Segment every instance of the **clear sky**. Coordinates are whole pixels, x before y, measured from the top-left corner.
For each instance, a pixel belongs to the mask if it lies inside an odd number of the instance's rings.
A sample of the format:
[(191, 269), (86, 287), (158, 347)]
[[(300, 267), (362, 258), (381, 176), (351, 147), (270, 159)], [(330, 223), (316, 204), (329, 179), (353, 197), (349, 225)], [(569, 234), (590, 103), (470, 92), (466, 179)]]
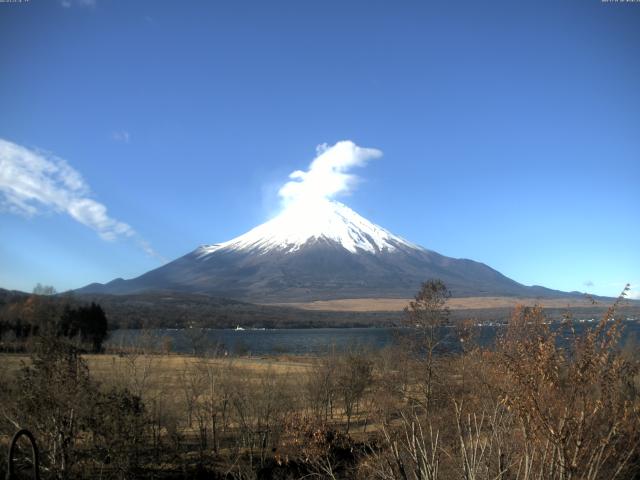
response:
[(482, 261), (521, 283), (616, 296), (625, 282), (640, 283), (640, 4), (594, 0), (504, 1), (200, 1), (32, 0), (21, 3), (0, 3), (0, 261), (0, 286), (30, 291), (38, 281), (63, 290), (120, 277), (131, 278), (204, 244), (229, 240), (273, 216), (279, 208), (278, 191), (292, 171), (307, 168), (319, 144), (348, 140), (383, 153), (355, 171), (361, 181), (342, 201), (362, 215), (401, 236), (446, 255)]

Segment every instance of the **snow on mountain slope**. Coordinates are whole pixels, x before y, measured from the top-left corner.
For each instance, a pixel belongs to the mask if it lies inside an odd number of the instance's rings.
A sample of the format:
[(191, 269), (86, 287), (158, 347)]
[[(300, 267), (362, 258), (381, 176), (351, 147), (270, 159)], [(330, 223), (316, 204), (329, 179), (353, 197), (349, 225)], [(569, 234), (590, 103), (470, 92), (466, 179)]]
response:
[(77, 291), (81, 293), (125, 294), (158, 291), (205, 294), (256, 302), (274, 303), (359, 298), (407, 298), (413, 295), (424, 281), (431, 278), (438, 278), (445, 282), (455, 296), (536, 296), (555, 297), (567, 294), (538, 287), (528, 287), (518, 283), (486, 265), (472, 260), (447, 257), (413, 244), (370, 222), (347, 207), (335, 201), (321, 200), (290, 205), (280, 215), (240, 236), (223, 243), (201, 247), (162, 266), (129, 280), (117, 279), (106, 284), (91, 284)]
[(203, 246), (195, 253), (201, 258), (220, 250), (241, 251), (251, 251), (262, 254), (275, 250), (291, 253), (297, 251), (308, 242), (313, 240), (324, 239), (336, 242), (352, 254), (361, 251), (372, 253), (393, 252), (399, 247), (421, 248), (391, 233), (385, 229), (372, 223), (341, 203), (329, 200), (320, 200), (312, 205), (308, 203), (291, 207), (276, 217), (242, 235), (224, 243)]

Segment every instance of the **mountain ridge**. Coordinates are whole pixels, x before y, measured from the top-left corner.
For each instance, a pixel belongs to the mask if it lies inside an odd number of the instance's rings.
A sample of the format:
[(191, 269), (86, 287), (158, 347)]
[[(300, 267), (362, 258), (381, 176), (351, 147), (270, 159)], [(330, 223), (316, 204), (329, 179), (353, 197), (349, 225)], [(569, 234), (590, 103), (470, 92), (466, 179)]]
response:
[(105, 284), (94, 283), (77, 290), (81, 293), (127, 294), (166, 290), (214, 295), (254, 302), (274, 302), (307, 301), (355, 298), (405, 298), (414, 294), (422, 282), (430, 278), (438, 278), (444, 281), (455, 296), (497, 296), (559, 297), (576, 295), (543, 287), (522, 285), (485, 264), (468, 259), (451, 258), (412, 243), (365, 219), (344, 205), (335, 201), (324, 200), (311, 204), (293, 206), (274, 218), (227, 242), (201, 246), (174, 261), (129, 280), (119, 278)]

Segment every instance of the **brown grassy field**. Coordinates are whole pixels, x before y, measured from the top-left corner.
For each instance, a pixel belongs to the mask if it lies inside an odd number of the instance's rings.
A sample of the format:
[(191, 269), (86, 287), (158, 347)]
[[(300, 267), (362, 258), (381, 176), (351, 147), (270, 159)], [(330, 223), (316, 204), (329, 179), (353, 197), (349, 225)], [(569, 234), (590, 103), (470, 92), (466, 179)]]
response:
[[(448, 301), (448, 305), (451, 310), (461, 310), (507, 308), (512, 308), (519, 304), (530, 305), (537, 304), (545, 308), (592, 307), (592, 302), (586, 298), (582, 299), (542, 299), (518, 297), (469, 297), (465, 298), (452, 298)], [(273, 305), (286, 306), (317, 311), (332, 311), (373, 312), (378, 311), (395, 312), (403, 310), (411, 300), (407, 298), (357, 298), (353, 299), (345, 299), (321, 301), (273, 304)]]
[[(140, 355), (134, 358), (112, 354), (94, 355), (82, 355), (88, 365), (91, 376), (99, 382), (109, 384), (132, 380), (132, 376), (145, 376), (147, 380), (146, 388), (153, 392), (169, 392), (180, 387), (183, 372), (195, 364), (203, 362), (211, 366), (232, 367), (240, 375), (248, 377), (260, 377), (268, 372), (284, 377), (304, 374), (308, 372), (311, 367), (312, 359), (305, 357), (298, 358), (284, 357), (252, 358), (242, 357), (205, 359), (186, 355)], [(0, 357), (1, 368), (3, 375), (12, 376), (22, 365), (31, 363), (28, 354), (20, 354), (2, 353)]]

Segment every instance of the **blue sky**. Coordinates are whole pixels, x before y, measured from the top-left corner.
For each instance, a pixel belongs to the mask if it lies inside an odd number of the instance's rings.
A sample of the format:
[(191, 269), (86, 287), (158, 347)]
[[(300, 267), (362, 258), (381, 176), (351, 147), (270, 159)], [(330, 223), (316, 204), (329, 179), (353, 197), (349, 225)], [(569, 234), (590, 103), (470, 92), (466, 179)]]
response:
[[(43, 161), (22, 174), (47, 176), (47, 189), (37, 183), (27, 205), (12, 195), (15, 171), (0, 171), (0, 175), (0, 287), (30, 290), (39, 281), (63, 290), (140, 274), (203, 244), (227, 240), (270, 218), (279, 208), (277, 192), (292, 171), (308, 167), (318, 145), (348, 139), (361, 146), (379, 149), (384, 155), (354, 172), (361, 178), (357, 189), (339, 199), (364, 216), (399, 235), (445, 255), (480, 260), (522, 283), (615, 296), (626, 282), (640, 283), (640, 3), (604, 3), (599, 0), (409, 2), (201, 1), (32, 0), (25, 3), (0, 3), (0, 137), (14, 164), (31, 155)], [(81, 179), (71, 186), (60, 176), (71, 171)]]

